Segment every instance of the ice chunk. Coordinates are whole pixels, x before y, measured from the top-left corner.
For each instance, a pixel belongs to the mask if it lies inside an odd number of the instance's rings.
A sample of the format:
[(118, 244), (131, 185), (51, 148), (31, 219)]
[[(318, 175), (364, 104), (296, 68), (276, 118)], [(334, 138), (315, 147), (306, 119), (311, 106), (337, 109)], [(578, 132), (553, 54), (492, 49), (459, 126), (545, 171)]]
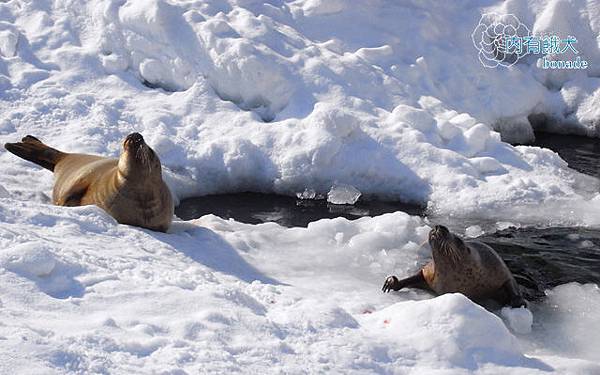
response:
[(316, 199), (317, 195), (316, 191), (313, 189), (307, 188), (302, 192), (300, 192), (296, 193), (297, 198), (300, 199), (305, 200)]
[(533, 321), (533, 316), (530, 310), (524, 307), (516, 308), (504, 307), (501, 311), (501, 315), (508, 324), (512, 331), (521, 334), (527, 334), (531, 332)]
[(469, 226), (465, 231), (465, 235), (472, 238), (480, 236), (481, 235), (485, 233), (479, 225), (472, 225), (474, 226)]
[(503, 230), (507, 229), (511, 227), (518, 227), (518, 225), (511, 222), (504, 221), (500, 221), (496, 223), (496, 229), (499, 230)]
[(327, 202), (334, 204), (348, 204), (352, 205), (358, 200), (361, 195), (361, 192), (353, 186), (345, 184), (334, 184), (331, 188), (327, 195)]

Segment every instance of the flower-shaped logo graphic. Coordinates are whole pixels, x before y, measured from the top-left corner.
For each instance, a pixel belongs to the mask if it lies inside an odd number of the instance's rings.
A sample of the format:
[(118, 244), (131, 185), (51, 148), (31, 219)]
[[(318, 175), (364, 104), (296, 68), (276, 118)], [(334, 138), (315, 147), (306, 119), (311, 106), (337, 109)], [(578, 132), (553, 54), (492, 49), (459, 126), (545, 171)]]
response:
[(479, 23), (471, 35), (475, 47), (479, 52), (479, 59), (484, 66), (489, 68), (493, 68), (499, 65), (507, 67), (514, 65), (518, 60), (527, 54), (526, 50), (523, 46), (525, 38), (531, 35), (529, 28), (519, 21), (515, 15), (511, 14), (502, 15), (494, 13), (487, 13), (482, 15)]

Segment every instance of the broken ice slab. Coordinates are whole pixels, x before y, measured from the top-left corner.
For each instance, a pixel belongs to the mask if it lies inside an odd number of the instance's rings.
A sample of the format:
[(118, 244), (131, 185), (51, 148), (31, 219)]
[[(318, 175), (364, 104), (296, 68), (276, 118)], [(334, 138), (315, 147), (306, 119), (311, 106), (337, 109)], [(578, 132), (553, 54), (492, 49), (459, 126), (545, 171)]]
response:
[(327, 202), (334, 204), (342, 204), (353, 205), (358, 200), (361, 195), (361, 192), (353, 186), (345, 184), (334, 184), (331, 188), (327, 195)]

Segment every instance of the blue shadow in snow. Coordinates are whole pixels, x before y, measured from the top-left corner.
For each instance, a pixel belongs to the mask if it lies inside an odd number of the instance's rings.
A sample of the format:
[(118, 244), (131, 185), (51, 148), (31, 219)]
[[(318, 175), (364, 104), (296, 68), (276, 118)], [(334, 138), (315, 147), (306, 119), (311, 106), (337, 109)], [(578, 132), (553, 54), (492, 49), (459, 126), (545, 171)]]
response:
[(256, 280), (266, 284), (283, 285), (282, 283), (274, 279), (263, 274), (238, 254), (237, 250), (233, 248), (230, 244), (214, 232), (206, 228), (189, 223), (174, 222), (169, 233), (163, 233), (148, 231), (147, 232), (157, 239), (167, 244), (195, 261), (208, 267), (215, 271), (231, 275), (241, 280), (249, 283)]

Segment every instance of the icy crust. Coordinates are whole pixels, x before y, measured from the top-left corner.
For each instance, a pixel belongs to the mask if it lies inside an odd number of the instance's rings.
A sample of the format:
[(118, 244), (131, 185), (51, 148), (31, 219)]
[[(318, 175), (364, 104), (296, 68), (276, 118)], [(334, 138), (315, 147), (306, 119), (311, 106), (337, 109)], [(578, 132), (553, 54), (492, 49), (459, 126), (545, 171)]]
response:
[[(305, 227), (287, 229), (274, 224), (246, 225), (208, 215), (192, 223), (176, 222), (169, 234), (152, 232), (118, 224), (95, 207), (64, 208), (4, 199), (0, 200), (0, 289), (3, 323), (0, 327), (0, 367), (3, 373), (135, 373), (220, 372), (297, 373), (341, 372), (390, 373), (449, 371), (455, 373), (510, 374), (561, 373), (594, 374), (600, 370), (595, 349), (584, 344), (593, 342), (593, 336), (565, 334), (596, 323), (596, 314), (581, 303), (598, 301), (598, 289), (575, 285), (555, 289), (547, 305), (536, 306), (535, 316), (553, 315), (527, 335), (515, 335), (499, 317), (456, 293), (435, 298), (421, 292), (380, 293), (382, 279), (392, 272), (402, 277), (413, 272), (430, 255), (418, 246), (429, 230), (419, 218), (397, 213), (350, 222), (344, 219), (322, 220)], [(571, 337), (571, 346), (555, 346), (566, 336)], [(578, 305), (576, 316), (570, 316), (574, 302)]]
[[(599, 183), (574, 173), (552, 152), (528, 147), (513, 148), (500, 139), (523, 140), (532, 138), (528, 115), (544, 114), (555, 131), (582, 131), (595, 135), (598, 91), (598, 45), (593, 43), (597, 34), (599, 16), (592, 3), (536, 2), (515, 1), (494, 5), (420, 4), (377, 1), (372, 4), (356, 4), (343, 1), (299, 1), (279, 3), (206, 1), (202, 2), (152, 0), (55, 2), (48, 0), (18, 5), (13, 1), (0, 4), (0, 142), (12, 141), (30, 133), (63, 150), (116, 155), (127, 132), (141, 131), (165, 164), (165, 175), (176, 198), (231, 191), (266, 191), (293, 195), (308, 190), (325, 196), (335, 183), (354, 186), (366, 198), (374, 197), (426, 204), (443, 213), (471, 214), (562, 199), (583, 206), (598, 207), (597, 201), (588, 202)], [(591, 68), (585, 72), (567, 72), (559, 77), (545, 76), (527, 58), (510, 68), (487, 69), (480, 64), (470, 36), (483, 12), (513, 13), (535, 30), (548, 31), (555, 23), (561, 32), (576, 34)], [(44, 200), (52, 184), (48, 175), (2, 151), (1, 183), (16, 196)], [(559, 15), (567, 15), (570, 22), (563, 22)]]

